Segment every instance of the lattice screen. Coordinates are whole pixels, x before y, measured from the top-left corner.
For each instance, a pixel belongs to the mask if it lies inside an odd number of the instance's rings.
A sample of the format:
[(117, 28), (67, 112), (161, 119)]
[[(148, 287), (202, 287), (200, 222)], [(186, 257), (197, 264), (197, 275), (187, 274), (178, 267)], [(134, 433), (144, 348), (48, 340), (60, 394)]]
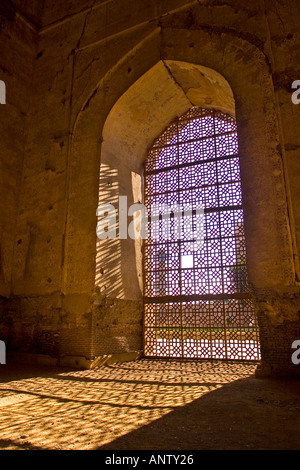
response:
[(252, 300), (248, 287), (241, 187), (236, 122), (231, 116), (214, 110), (193, 108), (174, 121), (156, 141), (149, 152), (145, 167), (145, 203), (148, 213), (148, 236), (144, 244), (144, 349), (145, 356), (247, 360), (258, 360), (260, 356), (257, 323)]

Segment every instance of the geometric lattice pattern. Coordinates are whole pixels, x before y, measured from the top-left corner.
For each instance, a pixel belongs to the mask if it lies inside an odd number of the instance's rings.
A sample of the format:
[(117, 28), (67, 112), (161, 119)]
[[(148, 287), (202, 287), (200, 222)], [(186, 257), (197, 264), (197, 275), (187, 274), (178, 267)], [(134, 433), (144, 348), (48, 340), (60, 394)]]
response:
[(214, 110), (194, 107), (174, 121), (156, 141), (150, 150), (145, 165), (145, 202), (148, 218), (148, 236), (144, 242), (144, 355), (151, 357), (167, 357), (248, 360), (258, 360), (260, 356), (257, 321), (248, 287), (241, 187), (236, 122), (231, 116)]

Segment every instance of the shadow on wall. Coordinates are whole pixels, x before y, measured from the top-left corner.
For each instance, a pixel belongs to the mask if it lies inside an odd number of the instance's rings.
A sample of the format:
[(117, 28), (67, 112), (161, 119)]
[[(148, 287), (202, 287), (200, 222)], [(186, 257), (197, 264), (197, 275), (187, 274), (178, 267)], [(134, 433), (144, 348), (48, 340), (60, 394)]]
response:
[[(122, 283), (121, 269), (121, 250), (119, 238), (108, 238), (104, 240), (97, 238), (96, 272), (95, 279), (96, 285), (100, 287), (100, 292), (113, 297), (122, 297), (124, 294)], [(118, 202), (119, 191), (118, 178), (118, 171), (103, 163), (100, 170), (99, 196), (98, 207), (102, 206), (111, 205), (117, 208)], [(117, 231), (117, 220), (109, 219), (107, 215), (109, 208), (103, 210), (103, 214), (98, 212), (98, 222), (97, 231), (101, 229), (101, 220), (108, 221), (108, 226), (104, 225), (103, 229), (109, 237), (109, 232)]]

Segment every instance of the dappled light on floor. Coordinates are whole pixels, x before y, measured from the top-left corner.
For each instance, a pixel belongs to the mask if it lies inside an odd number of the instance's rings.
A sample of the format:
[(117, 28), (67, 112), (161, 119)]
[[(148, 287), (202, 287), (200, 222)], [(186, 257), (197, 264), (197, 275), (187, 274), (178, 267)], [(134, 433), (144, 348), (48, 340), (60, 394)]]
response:
[(45, 371), (41, 367), (40, 375), (25, 377), (20, 372), (20, 378), (1, 380), (0, 387), (0, 417), (1, 437), (0, 448), (73, 449), (95, 449), (150, 423), (224, 385), (253, 374), (257, 364), (247, 363), (190, 362), (141, 360), (91, 370), (77, 371)]

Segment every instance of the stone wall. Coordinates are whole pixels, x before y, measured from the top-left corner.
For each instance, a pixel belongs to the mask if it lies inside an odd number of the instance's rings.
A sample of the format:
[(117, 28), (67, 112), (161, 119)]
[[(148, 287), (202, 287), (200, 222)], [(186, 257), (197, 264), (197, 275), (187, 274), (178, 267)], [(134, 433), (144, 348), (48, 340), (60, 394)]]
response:
[[(291, 83), (299, 78), (300, 9), (298, 0), (291, 0), (288, 8), (278, 0), (253, 0), (196, 1), (178, 0), (137, 2), (132, 0), (49, 2), (15, 2), (16, 16), (5, 23), (0, 32), (1, 40), (0, 79), (7, 81), (8, 105), (0, 107), (5, 119), (1, 120), (1, 196), (1, 263), (0, 294), (5, 297), (5, 312), (0, 331), (12, 350), (60, 356), (80, 356), (92, 359), (97, 355), (121, 352), (142, 346), (142, 307), (138, 293), (120, 296), (96, 290), (96, 209), (98, 204), (99, 176), (104, 125), (113, 107), (127, 90), (160, 61), (179, 61), (207, 67), (219, 73), (229, 83), (234, 95), (239, 133), (249, 271), (260, 322), (264, 371), (290, 368), (290, 343), (293, 335), (298, 336), (295, 320), (287, 312), (290, 296), (298, 296), (299, 267), (298, 248), (300, 240), (299, 185), (299, 158), (300, 138), (297, 130), (300, 108), (291, 102)], [(123, 279), (132, 260), (123, 257)], [(270, 299), (276, 298), (277, 306), (270, 317)], [(274, 335), (277, 339), (279, 355), (274, 352)], [(100, 269), (106, 269), (105, 257), (101, 260)], [(280, 322), (272, 322), (271, 317), (280, 318)], [(123, 188), (128, 188), (124, 177)]]
[(119, 353), (142, 350), (143, 345), (142, 338), (142, 320), (143, 306), (142, 301), (135, 301), (123, 299), (111, 298), (99, 295), (97, 288), (94, 299), (93, 320), (93, 336), (94, 340), (93, 347), (94, 355), (99, 356), (110, 353)]
[(292, 358), (294, 351), (297, 357), (295, 362), (297, 362), (298, 354), (293, 345), (294, 341), (300, 339), (300, 298), (299, 291), (291, 289), (289, 292), (281, 292), (269, 290), (261, 292), (256, 294), (256, 302), (261, 341), (260, 342), (262, 359), (261, 364), (257, 371), (257, 375), (281, 377), (299, 377), (299, 365), (293, 363)]
[(12, 286), (13, 268), (16, 246), (21, 247), (21, 241), (16, 240), (18, 210), (22, 189), (22, 174), (24, 157), (27, 143), (26, 124), (30, 106), (31, 87), (35, 57), (35, 50), (37, 39), (37, 32), (27, 21), (24, 17), (15, 10), (11, 2), (1, 1), (0, 18), (0, 80), (4, 81), (6, 88), (6, 105), (1, 105), (0, 133), (1, 137), (0, 144), (0, 211), (1, 215), (0, 222), (0, 295), (4, 297), (9, 297), (13, 290)]

